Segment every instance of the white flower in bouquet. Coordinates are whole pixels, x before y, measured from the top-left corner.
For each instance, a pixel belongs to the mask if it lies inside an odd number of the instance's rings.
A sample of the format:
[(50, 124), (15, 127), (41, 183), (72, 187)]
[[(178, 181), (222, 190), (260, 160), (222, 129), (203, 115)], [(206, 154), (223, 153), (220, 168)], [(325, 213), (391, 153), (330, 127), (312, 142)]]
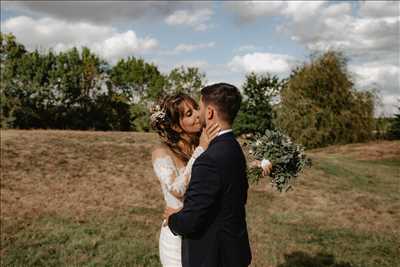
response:
[[(278, 131), (273, 131), (267, 130), (264, 135), (255, 135), (255, 141), (251, 142), (249, 152), (250, 158), (258, 160), (267, 159), (272, 163), (272, 170), (270, 174), (272, 184), (280, 192), (289, 190), (291, 188), (295, 178), (307, 166), (311, 166), (311, 160), (307, 158), (304, 152), (304, 147), (298, 144), (293, 143), (289, 137)], [(253, 167), (248, 170), (248, 177), (251, 182), (258, 182), (261, 176), (261, 172), (260, 168)]]

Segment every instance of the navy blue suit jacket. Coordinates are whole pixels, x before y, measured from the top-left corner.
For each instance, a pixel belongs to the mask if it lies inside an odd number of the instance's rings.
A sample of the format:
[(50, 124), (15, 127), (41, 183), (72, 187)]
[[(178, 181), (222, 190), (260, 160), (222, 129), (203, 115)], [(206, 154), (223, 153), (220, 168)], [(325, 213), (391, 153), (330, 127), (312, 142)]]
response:
[(247, 197), (248, 183), (246, 173), (246, 161), (240, 146), (232, 133), (226, 133), (212, 140), (207, 150), (197, 158), (192, 168), (191, 179), (184, 197), (184, 205), (181, 211), (169, 216), (169, 226), (172, 232), (183, 236), (182, 247), (182, 267), (211, 267), (215, 266), (240, 267), (248, 266), (251, 261), (251, 253), (247, 229), (245, 207)]

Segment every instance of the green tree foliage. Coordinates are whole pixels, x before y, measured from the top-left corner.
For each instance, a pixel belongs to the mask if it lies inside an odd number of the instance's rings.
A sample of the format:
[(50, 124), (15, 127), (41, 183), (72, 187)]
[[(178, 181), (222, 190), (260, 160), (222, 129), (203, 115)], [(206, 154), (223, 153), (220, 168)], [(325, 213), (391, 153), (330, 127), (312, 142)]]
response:
[(374, 109), (374, 94), (369, 91), (356, 91), (346, 68), (347, 60), (341, 53), (330, 51), (313, 58), (310, 63), (306, 63), (293, 71), (286, 86), (281, 91), (281, 102), (278, 109), (277, 123), (281, 129), (288, 133), (296, 142), (304, 145), (308, 148), (319, 147), (332, 144), (358, 142), (366, 141), (371, 137), (374, 125), (373, 113)]
[(246, 76), (246, 79), (242, 87), (244, 98), (242, 102), (241, 108), (235, 120), (233, 127), (236, 134), (241, 134), (248, 133), (257, 134), (255, 133), (263, 134), (267, 129), (271, 130), (274, 128), (273, 123), (273, 111), (271, 102), (273, 98), (277, 96), (280, 91), (285, 84), (285, 80), (280, 79), (276, 76), (272, 76), (269, 74), (261, 74), (251, 73)]
[(15, 37), (10, 34), (2, 34), (0, 31), (0, 77), (1, 81), (0, 86), (1, 99), (0, 103), (1, 115), (1, 127), (7, 128), (8, 127), (13, 127), (16, 119), (15, 114), (16, 112), (21, 106), (18, 96), (21, 93), (19, 89), (22, 86), (20, 82), (15, 78), (19, 61), (27, 52), (23, 46), (17, 43)]
[[(167, 93), (184, 92), (191, 95), (198, 100), (200, 90), (205, 84), (205, 75), (196, 68), (177, 67), (164, 76), (155, 65), (133, 57), (121, 60), (112, 67), (93, 53), (87, 48), (78, 49), (74, 48), (61, 53), (28, 51), (12, 35), (0, 33), (0, 62), (1, 77), (0, 90), (1, 127), (22, 128), (92, 129), (105, 130), (127, 130), (150, 131), (148, 107), (157, 99)], [(267, 129), (274, 129), (274, 122), (297, 142), (309, 147), (315, 147), (331, 144), (364, 141), (370, 137), (374, 123), (372, 117), (374, 109), (374, 95), (368, 91), (359, 92), (353, 89), (353, 84), (346, 69), (346, 60), (340, 53), (328, 52), (316, 58), (293, 71), (288, 80), (282, 80), (269, 74), (259, 75), (252, 73), (246, 76), (246, 81), (243, 86), (244, 101), (234, 125), (235, 133), (262, 133)], [(278, 106), (271, 106), (271, 102), (280, 91), (281, 102)]]
[(58, 120), (56, 122), (56, 128), (89, 129), (96, 129), (96, 121), (92, 119), (98, 115), (97, 98), (101, 95), (102, 87), (105, 87), (104, 78), (106, 75), (106, 63), (100, 59), (87, 48), (83, 48), (81, 53), (75, 48), (58, 54), (54, 65), (50, 70), (48, 74), (52, 81), (51, 85), (56, 91), (59, 105), (57, 107)]
[(126, 60), (122, 59), (112, 68), (110, 76), (111, 80), (115, 86), (127, 96), (130, 102), (135, 103), (143, 99), (155, 100), (161, 96), (166, 84), (166, 78), (160, 72), (155, 65), (147, 63), (142, 59), (137, 59), (134, 57), (130, 57)]
[(142, 101), (138, 103), (131, 106), (130, 111), (130, 119), (132, 127), (132, 130), (141, 132), (143, 131), (148, 132), (151, 130), (149, 118), (150, 116), (149, 105)]
[(128, 116), (128, 120), (130, 125), (130, 129), (136, 131), (150, 131), (149, 118), (149, 106), (157, 99), (164, 95), (167, 82), (167, 78), (162, 74), (155, 65), (147, 63), (142, 59), (137, 59), (134, 57), (130, 57), (126, 60), (122, 59), (113, 67), (110, 74), (111, 82), (115, 87), (115, 91), (119, 92), (121, 96), (124, 96), (126, 105), (129, 105)]
[(174, 69), (167, 75), (163, 75), (154, 64), (150, 64), (141, 59), (130, 57), (126, 59), (121, 59), (115, 66), (111, 67), (85, 47), (80, 50), (73, 48), (67, 51), (55, 54), (51, 51), (40, 53), (36, 51), (30, 52), (25, 49), (23, 45), (19, 44), (13, 34), (1, 34), (1, 103), (1, 127), (26, 128), (89, 129), (108, 130), (126, 130), (149, 131), (149, 114), (148, 107), (157, 99), (167, 93), (184, 92), (196, 97), (205, 83), (205, 75), (196, 68), (187, 68), (183, 67)]
[(2, 100), (1, 104), (2, 110), (2, 126), (7, 127), (20, 127), (24, 128), (28, 125), (32, 125), (44, 128), (43, 118), (49, 117), (48, 110), (54, 100), (54, 96), (49, 86), (50, 82), (47, 72), (52, 66), (55, 58), (52, 52), (45, 56), (40, 54), (36, 51), (28, 53), (22, 45), (17, 43), (14, 36), (10, 34), (6, 35), (1, 34), (1, 90)]
[(107, 130), (129, 130), (138, 128), (133, 120), (138, 114), (132, 106), (132, 98), (137, 96), (141, 102), (145, 99), (155, 99), (161, 94), (165, 83), (165, 77), (161, 75), (156, 66), (131, 58), (126, 61), (121, 61), (112, 70), (105, 61), (100, 59), (87, 48), (83, 47), (81, 51), (76, 48), (56, 54), (51, 51), (42, 54), (37, 51), (27, 52), (23, 45), (18, 43), (13, 34), (1, 34), (1, 103), (1, 127), (28, 128), (90, 129)]
[(19, 44), (15, 41), (15, 37), (11, 35), (2, 35), (2, 46), (1, 50), (2, 64), (2, 94), (5, 98), (2, 102), (2, 125), (20, 128), (48, 128), (91, 129), (95, 128), (93, 117), (99, 115), (96, 100), (101, 90), (105, 73), (105, 62), (101, 60), (87, 48), (83, 48), (81, 52), (74, 48), (68, 51), (56, 55), (50, 51), (46, 53), (39, 53), (38, 51), (28, 52)]
[(391, 139), (400, 139), (400, 99), (398, 100), (399, 104), (398, 109), (398, 113), (393, 116), (395, 116), (392, 121), (390, 125), (390, 127), (388, 133), (388, 138)]
[(167, 89), (168, 93), (177, 93), (182, 92), (190, 95), (198, 100), (199, 98), (201, 89), (205, 86), (206, 81), (205, 78), (205, 74), (200, 72), (198, 68), (194, 67), (190, 67), (186, 68), (182, 66), (178, 68), (175, 68), (169, 73), (168, 78), (168, 82)]
[(100, 94), (96, 99), (95, 105), (91, 116), (93, 123), (92, 129), (103, 130), (109, 130), (124, 131), (131, 130), (130, 113), (129, 111), (131, 106), (126, 96), (123, 94), (114, 90), (113, 89), (111, 82), (107, 81), (106, 83), (108, 92)]

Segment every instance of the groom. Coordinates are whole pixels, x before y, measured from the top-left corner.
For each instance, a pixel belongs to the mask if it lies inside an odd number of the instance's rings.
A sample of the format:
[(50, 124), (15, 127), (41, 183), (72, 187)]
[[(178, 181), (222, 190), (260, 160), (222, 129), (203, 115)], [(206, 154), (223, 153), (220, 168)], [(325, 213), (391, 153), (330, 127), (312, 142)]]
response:
[(240, 146), (232, 132), (232, 124), (240, 107), (241, 99), (240, 93), (235, 86), (224, 83), (218, 83), (203, 88), (201, 92), (200, 109), (200, 120), (204, 126), (214, 123), (218, 123), (222, 130), (216, 138), (211, 141), (207, 150), (197, 158), (192, 168), (191, 180), (185, 195), (183, 208), (178, 212), (167, 209), (165, 215), (169, 227), (174, 234), (182, 236), (182, 267), (211, 267), (215, 266), (238, 267), (248, 266), (251, 261), (251, 254), (247, 230), (245, 206), (247, 199), (248, 182), (246, 175), (246, 163), (244, 155)]

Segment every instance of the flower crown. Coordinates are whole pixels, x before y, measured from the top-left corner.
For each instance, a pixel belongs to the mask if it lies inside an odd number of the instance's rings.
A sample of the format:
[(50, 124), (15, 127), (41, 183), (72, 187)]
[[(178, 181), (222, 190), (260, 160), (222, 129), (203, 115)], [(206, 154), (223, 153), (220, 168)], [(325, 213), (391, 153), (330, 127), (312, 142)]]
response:
[(151, 114), (150, 119), (152, 123), (154, 123), (160, 121), (164, 121), (166, 118), (166, 112), (160, 107), (161, 106), (157, 104), (153, 106), (151, 110)]

